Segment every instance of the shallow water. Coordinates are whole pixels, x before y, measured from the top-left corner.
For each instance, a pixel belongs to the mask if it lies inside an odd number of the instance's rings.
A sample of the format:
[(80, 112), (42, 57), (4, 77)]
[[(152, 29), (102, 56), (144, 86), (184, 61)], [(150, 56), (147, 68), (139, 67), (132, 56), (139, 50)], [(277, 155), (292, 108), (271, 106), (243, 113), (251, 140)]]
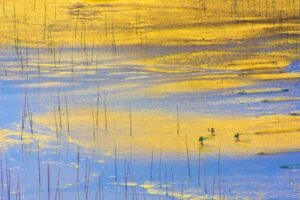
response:
[[(33, 122), (36, 115), (47, 112), (57, 105), (57, 96), (68, 97), (69, 108), (73, 108), (85, 106), (96, 106), (98, 86), (102, 102), (105, 94), (106, 102), (110, 109), (126, 110), (130, 104), (133, 110), (157, 110), (174, 114), (178, 104), (181, 113), (195, 113), (201, 115), (252, 115), (289, 114), (299, 110), (299, 100), (290, 100), (274, 102), (264, 102), (260, 100), (279, 97), (298, 97), (299, 91), (297, 80), (266, 81), (253, 86), (216, 91), (181, 93), (164, 96), (150, 96), (139, 92), (147, 87), (162, 82), (168, 82), (171, 78), (186, 79), (213, 73), (224, 73), (220, 71), (202, 70), (196, 72), (177, 74), (166, 74), (148, 71), (142, 66), (133, 66), (119, 62), (128, 59), (126, 54), (117, 56), (108, 52), (99, 66), (85, 66), (84, 61), (79, 59), (75, 61), (73, 73), (69, 62), (62, 59), (60, 64), (54, 63), (48, 59), (46, 50), (40, 52), (42, 58), (39, 65), (44, 65), (39, 76), (33, 50), (29, 49), (28, 60), (24, 61), (24, 69), (20, 70), (20, 60), (13, 55), (11, 47), (2, 51), (1, 72), (0, 124), (2, 129), (15, 130), (17, 134), (7, 137), (15, 139), (13, 143), (3, 141), (1, 176), (1, 194), (3, 199), (13, 198), (21, 193), (21, 199), (145, 199), (208, 199), (215, 198), (238, 199), (242, 198), (257, 199), (299, 199), (300, 193), (299, 168), (281, 169), (280, 166), (300, 164), (299, 153), (288, 153), (269, 155), (249, 155), (231, 156), (219, 154), (201, 155), (200, 162), (197, 154), (166, 154), (154, 151), (152, 156), (145, 153), (143, 157), (132, 149), (128, 150), (129, 154), (124, 155), (116, 149), (116, 153), (106, 152), (100, 149), (80, 147), (76, 142), (68, 142), (67, 138), (63, 136), (61, 140), (56, 140), (54, 131), (41, 125), (33, 123), (34, 131), (42, 135), (48, 135), (51, 139), (46, 140), (39, 149), (37, 143), (43, 141), (35, 138), (28, 142), (22, 142), (20, 138), (22, 116), (25, 98), (29, 107), (27, 111), (33, 115)], [(279, 88), (289, 89), (281, 92), (264, 92), (248, 94), (239, 94), (235, 92), (259, 88)], [(299, 70), (299, 62), (295, 62), (285, 69), (290, 72)], [(64, 49), (62, 58), (68, 58), (70, 49)], [(24, 132), (30, 138), (30, 127), (27, 123)]]
[[(79, 163), (77, 159), (77, 149), (75, 145), (70, 144), (57, 150), (53, 148), (36, 151), (36, 146), (13, 147), (2, 154), (1, 178), (3, 175), (2, 197), (6, 199), (7, 195), (7, 175), (8, 173), (12, 199), (19, 183), (22, 199), (48, 199), (56, 199), (83, 198), (87, 195), (87, 199), (95, 199), (98, 194), (101, 199), (174, 199), (205, 199), (218, 198), (237, 199), (246, 197), (250, 199), (299, 199), (299, 169), (281, 169), (279, 166), (299, 163), (299, 153), (292, 153), (264, 156), (245, 156), (239, 157), (221, 156), (220, 161), (218, 156), (206, 157), (201, 157), (199, 162), (198, 156), (190, 156), (190, 170), (188, 166), (187, 161), (184, 155), (171, 156), (167, 155), (162, 155), (158, 152), (154, 152), (152, 156), (146, 154), (143, 158), (129, 157), (116, 157), (82, 149), (80, 151)], [(48, 168), (49, 169), (50, 179), (48, 183)], [(38, 183), (40, 175), (41, 185)]]
[[(0, 6), (0, 199), (49, 199), (116, 199), (171, 199), (300, 199), (299, 140), (300, 93), (299, 30), (300, 1), (226, 1), (156, 0), (55, 0), (51, 1), (29, 0), (2, 0)], [(215, 137), (206, 130), (213, 127), (216, 131)], [(203, 146), (197, 141), (201, 135), (205, 138)], [(236, 133), (240, 133), (240, 139), (233, 138)]]
[[(176, 81), (198, 78), (202, 76), (216, 74), (223, 75), (234, 73), (241, 76), (244, 73), (239, 71), (231, 72), (220, 70), (203, 70), (171, 74), (150, 71), (142, 65), (138, 65), (122, 64), (127, 60), (134, 59), (135, 55), (131, 59), (132, 54), (121, 54), (115, 55), (104, 49), (99, 49), (98, 52), (103, 52), (103, 56), (99, 62), (86, 65), (85, 61), (78, 59), (82, 54), (81, 49), (74, 49), (74, 57), (78, 58), (74, 61), (73, 74), (70, 59), (71, 49), (63, 49), (60, 63), (54, 62), (49, 56), (47, 50), (39, 50), (41, 59), (37, 63), (35, 50), (22, 49), (28, 52), (28, 58), (23, 61), (24, 70), (21, 69), (20, 58), (16, 58), (12, 48), (2, 49), (1, 85), (2, 87), (2, 95), (8, 99), (2, 99), (4, 105), (12, 99), (18, 99), (22, 100), (22, 95), (27, 91), (34, 109), (38, 107), (38, 111), (44, 111), (47, 104), (57, 98), (46, 94), (59, 92), (68, 96), (74, 97), (69, 103), (75, 107), (80, 104), (90, 105), (94, 104), (97, 97), (97, 88), (98, 86), (102, 96), (105, 93), (109, 101), (110, 106), (120, 109), (126, 108), (130, 105), (134, 105), (134, 109), (153, 109), (162, 110), (166, 112), (176, 112), (176, 105), (179, 105), (181, 112), (211, 115), (219, 114), (230, 115), (255, 115), (290, 114), (299, 110), (299, 95), (298, 79), (272, 80), (259, 82), (253, 85), (212, 91), (175, 92), (167, 95), (159, 95), (143, 93), (143, 89), (146, 89), (151, 86)], [(299, 72), (299, 62), (293, 62), (281, 72)], [(252, 89), (266, 89), (261, 92), (253, 93), (238, 93), (242, 91), (254, 90)], [(279, 88), (284, 91), (270, 92), (273, 88)], [(285, 100), (272, 102), (272, 99), (282, 98)], [(16, 102), (13, 107), (17, 109), (21, 102)], [(41, 68), (40, 75), (37, 69)], [(3, 106), (3, 110), (9, 107)]]

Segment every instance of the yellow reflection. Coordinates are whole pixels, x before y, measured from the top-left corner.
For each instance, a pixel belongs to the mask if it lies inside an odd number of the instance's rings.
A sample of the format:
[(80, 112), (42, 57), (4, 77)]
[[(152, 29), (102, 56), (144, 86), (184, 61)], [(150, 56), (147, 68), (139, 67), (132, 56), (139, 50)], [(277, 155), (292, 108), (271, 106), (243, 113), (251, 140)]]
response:
[[(152, 150), (164, 153), (186, 153), (187, 147), (190, 153), (197, 154), (199, 149), (203, 152), (212, 153), (216, 153), (220, 147), (223, 154), (253, 154), (262, 152), (267, 153), (298, 150), (300, 141), (299, 116), (294, 116), (278, 115), (255, 117), (238, 116), (224, 117), (206, 116), (179, 114), (178, 122), (175, 114), (158, 112), (154, 111), (146, 111), (132, 112), (130, 121), (130, 113), (125, 111), (117, 111), (107, 110), (106, 121), (105, 118), (105, 113), (103, 109), (98, 110), (98, 124), (97, 121), (97, 111), (94, 109), (74, 109), (69, 112), (69, 124), (70, 126), (69, 141), (81, 143), (80, 145), (92, 148), (98, 148), (108, 152), (108, 154), (113, 154), (115, 147), (120, 154), (140, 154), (151, 153)], [(55, 130), (54, 116), (50, 113), (36, 117), (37, 122), (45, 126), (50, 127)], [(67, 119), (63, 114), (63, 133), (67, 135)], [(215, 137), (209, 133), (208, 128), (215, 128)], [(200, 136), (204, 137), (204, 144), (202, 147), (198, 140)], [(237, 133), (241, 134), (238, 142), (234, 136)]]

